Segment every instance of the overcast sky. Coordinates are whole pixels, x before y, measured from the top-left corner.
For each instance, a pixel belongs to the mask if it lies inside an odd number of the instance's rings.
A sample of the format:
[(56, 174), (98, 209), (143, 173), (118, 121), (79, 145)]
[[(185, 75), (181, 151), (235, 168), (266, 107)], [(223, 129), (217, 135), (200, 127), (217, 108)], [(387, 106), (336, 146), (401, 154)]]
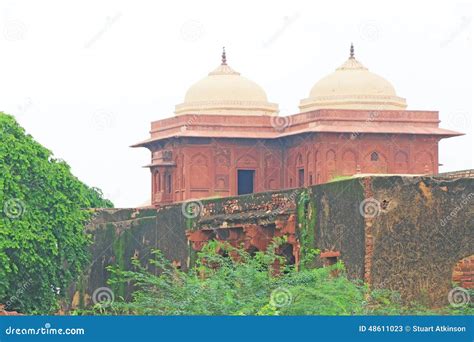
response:
[(147, 138), (151, 121), (172, 116), (176, 104), (181, 103), (188, 87), (214, 69), (220, 62), (221, 46), (226, 45), (229, 66), (264, 87), (270, 101), (280, 104), (281, 114), (296, 113), (300, 99), (307, 97), (314, 83), (344, 62), (348, 56), (350, 42), (354, 42), (356, 58), (372, 71), (391, 81), (399, 96), (407, 98), (408, 110), (439, 110), (442, 127), (465, 132), (466, 136), (442, 140), (440, 144), (440, 171), (473, 168), (472, 69), (472, 8), (470, 2), (443, 1), (346, 1), (170, 1), (165, 3), (156, 1), (0, 1), (0, 110), (15, 115), (20, 124), (37, 140), (71, 165), (73, 173), (89, 185), (99, 187), (120, 207), (141, 205), (150, 197), (150, 178), (148, 169), (141, 168), (151, 159), (148, 150), (128, 148), (132, 144)]

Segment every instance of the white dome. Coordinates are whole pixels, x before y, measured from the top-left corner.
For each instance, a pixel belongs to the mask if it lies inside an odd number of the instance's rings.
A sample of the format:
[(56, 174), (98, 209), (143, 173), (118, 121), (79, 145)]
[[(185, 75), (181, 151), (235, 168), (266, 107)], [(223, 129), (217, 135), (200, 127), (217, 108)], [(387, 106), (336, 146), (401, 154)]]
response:
[(407, 107), (405, 99), (398, 97), (393, 86), (386, 80), (382, 77), (372, 73), (353, 57), (353, 51), (351, 48), (351, 57), (341, 66), (334, 72), (323, 78), (314, 85), (310, 92), (309, 98), (300, 101), (300, 112), (305, 112), (318, 109), (358, 109), (381, 110), (402, 110)]
[(242, 76), (227, 65), (224, 54), (222, 64), (207, 76), (190, 87), (187, 92), (183, 103), (176, 106), (175, 115), (192, 114), (219, 114), (252, 115), (273, 115), (278, 113), (278, 105), (268, 102), (265, 91), (256, 83)]

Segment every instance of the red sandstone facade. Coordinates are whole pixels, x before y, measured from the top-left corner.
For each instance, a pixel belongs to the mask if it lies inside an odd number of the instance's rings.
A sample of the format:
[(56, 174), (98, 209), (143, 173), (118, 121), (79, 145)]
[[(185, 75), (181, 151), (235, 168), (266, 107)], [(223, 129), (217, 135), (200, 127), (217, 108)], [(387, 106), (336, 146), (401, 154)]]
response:
[(441, 139), (458, 135), (459, 133), (439, 128), (438, 111), (321, 109), (286, 117), (270, 116), (185, 114), (151, 123), (151, 138), (133, 146), (148, 148), (152, 154), (150, 167), (152, 183), (152, 206), (198, 198), (232, 196), (247, 193), (298, 187), (324, 183), (338, 177), (359, 174), (438, 174), (438, 144)]
[(455, 266), (453, 272), (453, 282), (466, 289), (474, 289), (474, 254), (459, 261)]

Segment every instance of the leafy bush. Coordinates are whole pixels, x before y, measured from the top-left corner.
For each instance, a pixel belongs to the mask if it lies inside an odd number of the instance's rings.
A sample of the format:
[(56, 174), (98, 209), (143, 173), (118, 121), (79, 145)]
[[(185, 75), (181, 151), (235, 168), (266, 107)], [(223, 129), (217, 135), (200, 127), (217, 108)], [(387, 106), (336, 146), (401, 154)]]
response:
[(104, 199), (98, 189), (88, 187), (71, 174), (69, 166), (63, 161), (54, 159), (51, 152), (39, 144), (18, 125), (13, 117), (0, 112), (0, 303), (4, 304), (8, 310), (17, 310), (28, 313), (49, 313), (57, 309), (58, 298), (64, 294), (72, 279), (78, 274), (88, 258), (87, 251), (88, 239), (83, 231), (84, 223), (91, 215), (83, 208), (111, 207), (113, 203)]
[(114, 314), (155, 315), (341, 315), (362, 314), (366, 312), (363, 304), (367, 288), (350, 281), (345, 277), (342, 262), (327, 268), (304, 269), (298, 272), (293, 266), (282, 266), (276, 270), (276, 264), (283, 265), (284, 260), (275, 254), (276, 248), (281, 241), (277, 241), (265, 252), (257, 252), (253, 257), (245, 251), (212, 241), (199, 253), (196, 267), (188, 272), (184, 272), (172, 266), (162, 255), (160, 251), (155, 251), (153, 259), (148, 262), (162, 272), (157, 276), (139, 264), (139, 260), (133, 260), (135, 271), (125, 271), (115, 267), (109, 269), (113, 275), (110, 281), (112, 285), (133, 282), (137, 288), (131, 302), (118, 301), (109, 306), (96, 305), (96, 312)]
[(387, 290), (371, 290), (360, 281), (348, 280), (342, 262), (329, 267), (297, 270), (292, 266), (274, 266), (283, 265), (284, 259), (275, 254), (276, 247), (284, 241), (277, 239), (266, 252), (258, 252), (252, 256), (244, 251), (219, 242), (212, 241), (199, 253), (197, 265), (187, 273), (176, 268), (164, 258), (160, 251), (155, 251), (152, 259), (148, 260), (148, 265), (156, 268), (151, 271), (149, 267), (143, 267), (138, 260), (132, 259), (134, 271), (125, 271), (117, 267), (109, 267), (113, 277), (108, 282), (113, 286), (132, 282), (136, 288), (132, 300), (128, 302), (118, 297), (114, 303), (106, 302), (96, 304), (93, 308), (75, 312), (75, 314), (183, 315), (361, 315), (438, 314), (472, 314), (472, 308), (444, 308), (432, 310), (413, 302), (409, 307), (403, 305), (398, 293)]

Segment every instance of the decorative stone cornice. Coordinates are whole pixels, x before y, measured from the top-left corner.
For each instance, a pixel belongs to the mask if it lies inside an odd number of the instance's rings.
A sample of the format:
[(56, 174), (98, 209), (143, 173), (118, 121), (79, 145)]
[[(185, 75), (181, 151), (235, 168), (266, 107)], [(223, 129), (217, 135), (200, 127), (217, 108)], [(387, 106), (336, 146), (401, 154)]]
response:
[(235, 112), (234, 114), (257, 115), (274, 115), (278, 113), (278, 105), (273, 103), (256, 101), (219, 100), (214, 101), (204, 101), (186, 102), (175, 106), (175, 115), (192, 114), (228, 114)]
[(405, 99), (397, 96), (375, 95), (335, 95), (331, 96), (319, 96), (312, 98), (302, 99), (299, 107), (301, 112), (306, 112), (315, 110), (328, 108), (337, 109), (360, 109), (383, 110), (401, 110), (405, 109), (407, 105)]

